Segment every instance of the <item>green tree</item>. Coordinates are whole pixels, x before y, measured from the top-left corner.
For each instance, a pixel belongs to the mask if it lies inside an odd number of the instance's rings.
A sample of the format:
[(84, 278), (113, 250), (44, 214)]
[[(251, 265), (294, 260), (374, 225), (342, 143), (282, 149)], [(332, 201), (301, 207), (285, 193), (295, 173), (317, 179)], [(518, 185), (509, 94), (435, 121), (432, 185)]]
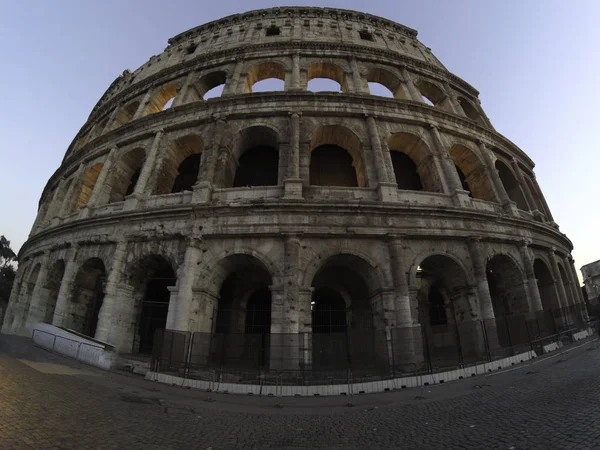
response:
[(10, 294), (16, 273), (14, 264), (17, 262), (17, 258), (10, 246), (10, 240), (9, 242), (3, 234), (0, 237), (0, 316), (6, 309)]

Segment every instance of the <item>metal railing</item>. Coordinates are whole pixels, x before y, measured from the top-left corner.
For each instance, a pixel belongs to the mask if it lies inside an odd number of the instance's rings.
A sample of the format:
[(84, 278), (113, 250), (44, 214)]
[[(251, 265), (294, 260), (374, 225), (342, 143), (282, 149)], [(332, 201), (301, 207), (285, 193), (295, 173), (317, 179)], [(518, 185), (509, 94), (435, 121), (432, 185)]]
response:
[(100, 351), (104, 351), (104, 347), (72, 339), (42, 330), (34, 329), (32, 336), (33, 343), (38, 346), (59, 354), (96, 366), (100, 365)]
[(235, 334), (188, 332), (169, 330), (156, 330), (150, 370), (213, 383), (236, 383), (260, 385), (334, 385), (376, 381), (405, 376), (419, 376), (496, 360), (531, 351), (541, 354), (544, 346), (553, 342), (570, 340), (573, 333), (590, 327), (583, 304), (557, 310), (542, 311), (534, 315), (516, 315), (487, 320), (468, 321), (430, 326), (395, 328), (384, 330), (351, 330), (341, 333), (249, 334), (239, 333)]

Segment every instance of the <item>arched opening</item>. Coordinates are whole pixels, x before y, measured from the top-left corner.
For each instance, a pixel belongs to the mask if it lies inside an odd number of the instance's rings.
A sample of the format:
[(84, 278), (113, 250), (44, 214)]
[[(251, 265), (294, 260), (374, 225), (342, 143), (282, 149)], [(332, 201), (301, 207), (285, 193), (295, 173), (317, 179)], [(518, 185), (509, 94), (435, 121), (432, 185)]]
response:
[(225, 186), (240, 187), (265, 186), (278, 186), (279, 172), (279, 140), (277, 134), (273, 129), (262, 126), (254, 126), (243, 130), (236, 138), (233, 147), (234, 154), (237, 158), (237, 163), (231, 162), (226, 173), (224, 174)]
[(401, 99), (407, 99), (406, 95), (402, 87), (402, 83), (398, 77), (385, 69), (373, 68), (367, 73), (367, 80), (371, 94), (379, 96), (390, 97)]
[(486, 268), (486, 274), (494, 311), (495, 318), (501, 318), (507, 316), (519, 315), (526, 314), (529, 310), (523, 276), (515, 262), (510, 257), (501, 254), (497, 254), (488, 261)]
[(171, 83), (161, 87), (152, 95), (150, 100), (144, 112), (144, 115), (160, 112), (167, 109), (171, 106), (173, 101), (176, 96), (179, 89), (179, 84), (175, 83)]
[(224, 87), (227, 79), (227, 74), (223, 71), (216, 71), (218, 72), (213, 72), (206, 75), (201, 78), (196, 85), (199, 96), (205, 100), (221, 96)]
[(362, 156), (362, 146), (357, 136), (347, 128), (336, 125), (322, 126), (314, 132), (311, 141), (311, 155), (309, 171), (311, 185), (330, 186), (362, 187), (366, 186), (365, 168)]
[[(510, 257), (498, 253), (488, 261), (486, 268), (486, 275), (495, 318), (495, 326), (500, 346), (509, 348), (518, 345), (525, 345), (530, 341), (527, 333), (526, 314), (531, 310), (527, 300), (527, 294), (523, 275), (517, 265)], [(488, 322), (485, 327), (489, 328)]]
[(506, 164), (499, 160), (497, 160), (495, 165), (505, 190), (510, 199), (516, 203), (518, 208), (525, 211), (529, 210), (528, 206), (520, 186), (513, 173)]
[(406, 154), (400, 151), (392, 150), (390, 153), (395, 176), (396, 182), (398, 186), (398, 189), (419, 191), (423, 190), (422, 182), (417, 170), (417, 166), (413, 160)]
[(141, 148), (137, 148), (128, 152), (119, 159), (113, 166), (110, 171), (110, 180), (108, 184), (110, 188), (108, 203), (111, 203), (123, 201), (125, 197), (133, 193), (143, 165), (145, 160), (145, 150)]
[[(246, 93), (257, 92), (280, 91), (284, 90), (285, 70), (281, 64), (273, 62), (264, 62), (254, 66), (248, 71), (244, 91)], [(278, 82), (274, 80), (279, 80)]]
[(134, 339), (132, 351), (151, 355), (156, 331), (165, 329), (171, 293), (169, 288), (176, 285), (176, 274), (169, 262), (160, 255), (152, 255), (147, 257), (138, 264), (128, 283), (133, 287), (133, 292), (137, 314), (134, 330)]
[(139, 101), (134, 101), (120, 108), (117, 113), (113, 123), (111, 129), (116, 129), (124, 125), (132, 120), (139, 107), (140, 103)]
[(560, 305), (556, 288), (555, 281), (548, 267), (544, 261), (540, 259), (536, 259), (534, 263), (534, 275), (537, 280), (537, 284), (544, 310), (554, 310), (560, 308)]
[(178, 174), (175, 179), (171, 193), (176, 193), (186, 191), (192, 191), (194, 185), (197, 181), (201, 158), (200, 152), (187, 157), (178, 167)]
[(460, 358), (477, 360), (485, 351), (485, 344), (479, 318), (477, 297), (475, 290), (469, 283), (464, 269), (453, 259), (444, 255), (433, 255), (424, 259), (416, 270), (416, 279), (419, 322), (423, 328), (424, 350), (429, 356), (434, 366), (439, 367), (455, 365)]
[(233, 187), (272, 186), (276, 186), (278, 182), (279, 152), (275, 148), (268, 146), (257, 146), (246, 150), (240, 157), (238, 161), (238, 165), (234, 179)]
[(307, 90), (311, 92), (331, 92), (338, 93), (342, 92), (340, 84), (336, 81), (330, 79), (324, 78), (313, 78), (308, 82), (307, 86)]
[(271, 290), (272, 278), (267, 268), (258, 260), (252, 256), (237, 254), (227, 257), (218, 263), (214, 271), (214, 277), (211, 285), (213, 289), (218, 289), (218, 302), (215, 322), (209, 329), (214, 329), (214, 334), (211, 359), (216, 364), (233, 367), (259, 368), (269, 367), (270, 359), (271, 303)]
[(458, 97), (458, 101), (463, 110), (465, 116), (474, 121), (479, 122), (480, 122), (480, 116), (478, 112), (474, 106), (467, 100), (462, 97)]
[(73, 212), (77, 211), (88, 203), (96, 183), (98, 177), (103, 167), (103, 163), (96, 163), (85, 171), (82, 178), (78, 194), (77, 194), (72, 211)]
[(338, 66), (332, 63), (320, 61), (319, 62), (312, 63), (307, 72), (307, 90), (314, 92), (324, 91), (343, 92), (347, 92), (347, 85), (344, 71)]
[(446, 96), (442, 90), (434, 84), (424, 80), (419, 80), (415, 85), (420, 92), (422, 96), (423, 102), (431, 106), (438, 107), (442, 108), (445, 100)]
[[(416, 178), (413, 172), (413, 164), (422, 186), (422, 190), (433, 192), (443, 192), (443, 188), (431, 157), (431, 151), (425, 142), (420, 138), (414, 134), (403, 132), (398, 132), (391, 135), (388, 141), (388, 148), (390, 149), (394, 166), (394, 170), (399, 188), (403, 189), (400, 184), (405, 185), (405, 180), (414, 180), (409, 184), (416, 187)], [(410, 164), (406, 158), (395, 156), (396, 152), (405, 155), (414, 163)], [(397, 158), (398, 167), (400, 174), (396, 173), (396, 166), (393, 159)]]
[(377, 330), (381, 325), (381, 313), (374, 305), (377, 301), (378, 284), (375, 269), (368, 263), (357, 256), (346, 254), (338, 254), (327, 259), (315, 274), (312, 282), (313, 292), (310, 308), (310, 320), (312, 331), (312, 350), (310, 354), (310, 362), (304, 361), (314, 370), (329, 370), (342, 369), (350, 366), (357, 370), (366, 369), (387, 363), (387, 353), (377, 335)]
[(368, 84), (369, 90), (371, 95), (383, 97), (394, 98), (394, 95), (392, 91), (382, 84), (380, 83), (372, 82), (368, 82)]
[(316, 148), (311, 152), (310, 173), (310, 185), (330, 186), (358, 187), (358, 182), (355, 167), (354, 169), (352, 156), (344, 149), (336, 145), (323, 145)]
[(157, 176), (157, 180), (154, 195), (160, 195), (193, 190), (193, 186), (198, 182), (201, 159), (201, 155), (204, 150), (204, 142), (200, 136), (192, 134), (177, 139), (165, 146), (165, 156), (161, 167)]
[(487, 201), (496, 201), (496, 197), (492, 185), (491, 181), (487, 175), (484, 166), (474, 152), (462, 145), (453, 145), (448, 151), (454, 161), (463, 190), (469, 191), (470, 195), (474, 198)]
[(48, 297), (43, 318), (45, 323), (52, 323), (61, 284), (65, 268), (65, 264), (63, 260), (57, 260), (54, 264), (49, 272), (46, 284), (46, 288), (48, 291)]
[(94, 337), (98, 321), (98, 316), (104, 297), (104, 287), (106, 279), (106, 271), (103, 262), (97, 258), (92, 258), (85, 261), (79, 269), (75, 278), (72, 297), (68, 315), (65, 321), (65, 327), (88, 336)]

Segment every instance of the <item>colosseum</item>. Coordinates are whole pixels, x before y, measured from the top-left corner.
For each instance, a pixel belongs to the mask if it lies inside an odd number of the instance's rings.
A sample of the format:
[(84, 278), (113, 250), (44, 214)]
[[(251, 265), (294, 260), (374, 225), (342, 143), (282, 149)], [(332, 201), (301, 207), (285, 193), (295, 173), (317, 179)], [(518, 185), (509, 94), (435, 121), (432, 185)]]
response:
[[(418, 38), (415, 30), (374, 15), (332, 8), (282, 7), (236, 14), (194, 28), (169, 39), (167, 48), (133, 72), (126, 70), (109, 86), (68, 148), (62, 163), (45, 185), (30, 236), (20, 251), (18, 272), (2, 327), (4, 333), (31, 335), (34, 324), (48, 323), (109, 343), (122, 355), (149, 355), (169, 329), (196, 343), (195, 363), (280, 370), (311, 370), (378, 365), (383, 359), (409, 371), (460, 345), (461, 358), (481, 358), (509, 346), (503, 325), (513, 319), (529, 325), (548, 313), (560, 327), (587, 320), (571, 254), (572, 244), (555, 222), (534, 175), (534, 162), (512, 142), (497, 132), (483, 110), (476, 89), (449, 71)], [(335, 83), (334, 91), (315, 88), (322, 78)]]

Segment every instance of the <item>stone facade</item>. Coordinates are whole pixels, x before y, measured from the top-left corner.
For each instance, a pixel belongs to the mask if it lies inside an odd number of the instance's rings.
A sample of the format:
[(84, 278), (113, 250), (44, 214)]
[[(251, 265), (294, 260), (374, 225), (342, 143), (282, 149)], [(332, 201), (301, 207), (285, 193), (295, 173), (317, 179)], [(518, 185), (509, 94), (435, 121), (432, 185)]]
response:
[[(494, 129), (482, 108), (475, 89), (447, 70), (416, 37), (416, 31), (384, 19), (359, 12), (325, 8), (272, 8), (232, 16), (192, 29), (169, 40), (167, 49), (133, 72), (125, 71), (107, 90), (70, 146), (60, 167), (47, 183), (29, 239), (21, 249), (19, 270), (2, 328), (3, 333), (27, 334), (38, 321), (64, 326), (114, 344), (123, 354), (147, 351), (152, 347), (150, 333), (159, 328), (206, 333), (270, 333), (272, 359), (274, 336), (285, 336), (287, 346), (296, 345), (300, 350), (287, 358), (286, 368), (310, 359), (298, 337), (362, 327), (384, 332), (392, 328), (420, 330), (439, 323), (461, 323), (567, 307), (583, 303), (571, 257), (572, 243), (558, 229), (536, 180), (530, 157)], [(338, 81), (341, 92), (310, 92), (306, 88), (315, 77)], [(284, 81), (282, 92), (251, 92), (254, 83), (271, 77)], [(402, 354), (419, 358), (419, 342), (403, 343)], [(371, 95), (369, 83), (378, 83), (390, 90), (390, 97)], [(205, 93), (223, 84), (222, 96), (205, 100)], [(344, 323), (322, 319), (327, 314)]]
[(587, 295), (587, 299), (590, 306), (596, 308), (600, 305), (600, 260), (588, 264), (582, 267), (581, 270), (583, 277), (585, 290)]

